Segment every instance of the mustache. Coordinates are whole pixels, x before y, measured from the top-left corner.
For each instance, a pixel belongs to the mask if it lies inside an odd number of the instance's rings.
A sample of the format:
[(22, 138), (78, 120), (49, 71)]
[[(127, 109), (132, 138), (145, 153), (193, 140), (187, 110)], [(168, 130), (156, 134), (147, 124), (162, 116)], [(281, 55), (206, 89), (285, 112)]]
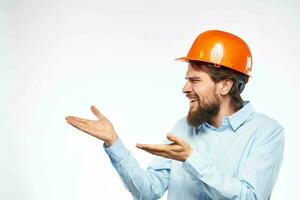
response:
[(198, 95), (186, 94), (186, 97), (192, 99), (198, 99), (200, 97)]

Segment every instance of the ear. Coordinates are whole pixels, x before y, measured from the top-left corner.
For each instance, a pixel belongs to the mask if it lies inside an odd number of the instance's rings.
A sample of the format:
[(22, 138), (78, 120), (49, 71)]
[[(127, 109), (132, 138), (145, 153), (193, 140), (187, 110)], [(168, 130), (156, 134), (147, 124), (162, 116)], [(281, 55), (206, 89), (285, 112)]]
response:
[(233, 81), (230, 79), (224, 79), (226, 80), (219, 81), (217, 84), (218, 93), (219, 93), (224, 96), (228, 94), (233, 85)]

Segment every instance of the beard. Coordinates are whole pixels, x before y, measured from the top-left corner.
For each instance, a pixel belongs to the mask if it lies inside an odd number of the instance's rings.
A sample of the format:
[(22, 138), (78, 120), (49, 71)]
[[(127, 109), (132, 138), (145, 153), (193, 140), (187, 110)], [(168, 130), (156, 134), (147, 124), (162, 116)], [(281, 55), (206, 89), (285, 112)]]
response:
[(192, 108), (191, 107), (188, 113), (187, 120), (187, 121), (189, 125), (196, 127), (206, 122), (210, 122), (219, 112), (220, 108), (220, 100), (216, 94), (214, 94), (213, 98), (209, 103), (205, 103), (203, 99), (202, 101), (199, 96), (195, 96), (197, 99), (197, 105), (198, 103), (196, 110), (192, 110)]

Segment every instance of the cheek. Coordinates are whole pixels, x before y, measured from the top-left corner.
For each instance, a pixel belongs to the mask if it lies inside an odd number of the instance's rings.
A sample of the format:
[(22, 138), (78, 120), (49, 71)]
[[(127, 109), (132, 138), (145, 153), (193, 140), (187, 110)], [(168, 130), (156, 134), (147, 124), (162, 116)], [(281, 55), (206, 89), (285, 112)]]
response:
[(204, 85), (194, 85), (193, 88), (194, 93), (199, 96), (201, 96), (207, 93), (206, 89), (208, 88), (204, 87)]
[(201, 88), (197, 88), (197, 90), (194, 90), (195, 94), (197, 95), (200, 100), (200, 101), (209, 102), (216, 99), (218, 95), (216, 93), (216, 88), (213, 86), (209, 87)]
[(205, 86), (207, 87), (200, 87), (194, 88), (194, 90), (195, 94), (199, 96), (200, 97), (206, 97), (210, 96), (215, 93), (214, 88), (215, 87), (209, 87)]

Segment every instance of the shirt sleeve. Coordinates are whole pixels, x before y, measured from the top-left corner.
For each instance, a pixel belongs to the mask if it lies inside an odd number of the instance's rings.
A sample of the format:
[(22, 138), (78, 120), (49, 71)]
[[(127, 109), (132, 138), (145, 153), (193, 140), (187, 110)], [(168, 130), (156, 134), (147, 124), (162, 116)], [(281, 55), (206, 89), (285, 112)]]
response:
[(279, 127), (274, 130), (264, 134), (255, 141), (254, 142), (251, 150), (246, 160), (242, 164), (236, 176), (233, 176), (222, 172), (214, 165), (213, 161), (203, 155), (199, 152), (194, 151), (183, 164), (183, 169), (189, 174), (192, 179), (199, 187), (203, 188), (210, 197), (218, 200), (222, 199), (245, 200), (267, 200), (271, 193), (279, 172), (280, 166), (282, 162), (284, 145), (284, 132), (282, 127)]
[(134, 199), (142, 200), (143, 199), (151, 200), (158, 199), (163, 195), (167, 188), (169, 179), (170, 171), (170, 165), (171, 161), (162, 157), (158, 157), (151, 162), (147, 170), (142, 169), (138, 163), (129, 150), (128, 151), (122, 142), (119, 137), (112, 146), (108, 147), (104, 145), (104, 150), (108, 155), (114, 168), (115, 168), (127, 190), (131, 193)]

